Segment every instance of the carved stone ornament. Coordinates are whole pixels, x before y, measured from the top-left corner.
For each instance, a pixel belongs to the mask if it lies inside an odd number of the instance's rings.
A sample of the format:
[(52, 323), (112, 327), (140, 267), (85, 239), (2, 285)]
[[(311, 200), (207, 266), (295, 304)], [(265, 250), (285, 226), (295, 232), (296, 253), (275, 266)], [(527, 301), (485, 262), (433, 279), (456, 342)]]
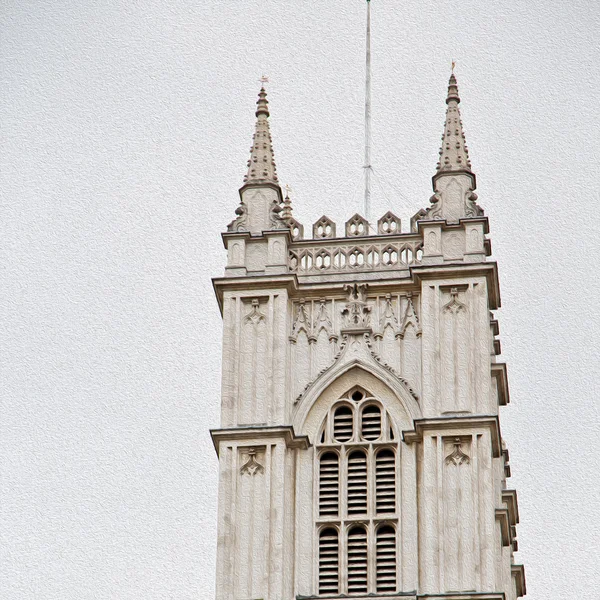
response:
[(369, 235), (369, 224), (367, 220), (363, 217), (357, 213), (346, 222), (345, 227), (345, 233), (347, 237), (352, 237), (365, 236)]
[(344, 320), (344, 325), (346, 329), (356, 329), (361, 330), (370, 328), (370, 317), (371, 307), (367, 305), (367, 294), (368, 284), (353, 284), (344, 286), (344, 290), (348, 295), (348, 301), (345, 307), (342, 311), (342, 315)]
[(241, 475), (247, 475), (253, 476), (256, 474), (260, 474), (264, 472), (264, 467), (256, 460), (257, 452), (253, 447), (248, 450), (248, 459), (246, 463), (241, 467), (240, 472)]
[(296, 314), (289, 339), (290, 341), (296, 343), (299, 332), (304, 331), (307, 336), (310, 336), (311, 332), (310, 320), (307, 311), (306, 305), (304, 299), (300, 299), (297, 305), (297, 309)]
[(323, 298), (319, 300), (319, 308), (317, 309), (317, 313), (313, 323), (313, 331), (315, 336), (318, 336), (321, 330), (325, 330), (329, 338), (336, 337), (334, 336), (332, 323), (327, 310), (327, 301)]
[(458, 300), (459, 293), (457, 288), (451, 288), (450, 292), (451, 296), (451, 300), (446, 304), (444, 305), (443, 310), (456, 314), (461, 311), (466, 310), (466, 305)]
[(393, 308), (392, 298), (391, 294), (386, 294), (385, 299), (385, 306), (380, 318), (379, 326), (380, 330), (379, 337), (381, 337), (385, 331), (386, 327), (390, 327), (394, 332), (398, 332), (399, 323)]
[(470, 457), (461, 450), (461, 442), (460, 438), (455, 438), (453, 445), (454, 445), (454, 449), (452, 453), (448, 455), (445, 459), (445, 465), (453, 464), (457, 466), (470, 463)]
[(259, 300), (255, 298), (252, 301), (252, 308), (250, 312), (245, 316), (245, 322), (255, 325), (266, 319), (266, 316), (260, 312), (260, 305)]
[(411, 396), (418, 402), (420, 397), (411, 386), (409, 381), (398, 373), (395, 369), (385, 362), (377, 352), (374, 347), (370, 333), (366, 332), (362, 332), (358, 335), (354, 335), (350, 332), (342, 334), (342, 340), (338, 349), (331, 363), (316, 374), (306, 385), (294, 401), (294, 405), (297, 405), (304, 397), (308, 391), (321, 376), (332, 368), (337, 362), (347, 360), (353, 357), (362, 357), (367, 359), (367, 361), (375, 362), (386, 370), (401, 383)]
[(418, 316), (413, 302), (412, 293), (407, 293), (407, 305), (400, 330), (398, 334), (399, 339), (403, 339), (408, 326), (413, 326), (417, 337), (421, 336), (422, 332)]
[(275, 198), (271, 205), (270, 210), (270, 224), (273, 229), (288, 229), (289, 227), (285, 220), (283, 219), (281, 214), (283, 209), (278, 200)]
[(230, 232), (247, 231), (247, 207), (242, 201), (239, 206), (235, 209), (236, 218), (228, 224), (227, 229)]
[(388, 211), (382, 218), (378, 220), (378, 233), (381, 235), (390, 235), (397, 234), (401, 233), (401, 220), (395, 214), (390, 211)]

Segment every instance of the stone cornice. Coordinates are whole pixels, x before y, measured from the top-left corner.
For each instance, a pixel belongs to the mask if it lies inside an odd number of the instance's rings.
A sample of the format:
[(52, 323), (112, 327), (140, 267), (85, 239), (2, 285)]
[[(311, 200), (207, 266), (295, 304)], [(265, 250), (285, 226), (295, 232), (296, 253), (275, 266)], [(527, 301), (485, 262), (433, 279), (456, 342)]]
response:
[(417, 226), (417, 230), (420, 234), (424, 226), (435, 224), (442, 224), (442, 230), (451, 230), (462, 229), (465, 224), (482, 223), (484, 224), (484, 233), (489, 234), (489, 222), (488, 217), (484, 216), (476, 216), (478, 217), (462, 218), (456, 223), (449, 224), (445, 219), (421, 219), (416, 222)]
[(514, 580), (515, 580), (517, 597), (522, 597), (526, 595), (526, 585), (525, 574), (523, 565), (515, 564), (511, 564), (511, 573)]
[(498, 402), (500, 406), (504, 406), (510, 403), (510, 399), (507, 374), (507, 367), (505, 363), (491, 363), (491, 376), (496, 379), (498, 394)]
[[(506, 600), (504, 592), (452, 592), (437, 594), (418, 594), (414, 592), (396, 592), (391, 594), (383, 593), (377, 593), (360, 596), (351, 595), (352, 600)], [(345, 595), (341, 596), (339, 595), (329, 595), (307, 596), (297, 595), (295, 600), (330, 600), (349, 597)]]
[[(250, 292), (255, 291), (260, 295), (259, 291), (274, 289), (285, 289), (291, 294), (298, 291), (298, 281), (296, 276), (291, 274), (286, 274), (282, 275), (269, 275), (213, 278), (212, 281), (221, 314), (223, 310), (223, 291), (237, 291)], [(247, 293), (246, 296), (252, 296), (252, 293)]]
[(501, 437), (498, 417), (493, 415), (474, 415), (472, 416), (446, 417), (423, 419), (418, 419), (414, 421), (415, 430), (406, 430), (402, 432), (402, 436), (405, 443), (409, 444), (422, 442), (424, 432), (429, 431), (443, 431), (459, 429), (464, 430), (479, 429), (486, 428), (490, 431), (492, 440), (492, 455), (495, 459), (501, 456)]
[(231, 428), (210, 430), (211, 437), (218, 456), (221, 442), (233, 441), (237, 442), (258, 441), (274, 439), (284, 440), (287, 448), (309, 449), (310, 445), (308, 436), (297, 436), (292, 426), (274, 426), (250, 425)]
[(464, 278), (470, 276), (484, 275), (488, 283), (488, 302), (490, 310), (495, 310), (501, 306), (500, 293), (497, 264), (495, 261), (490, 261), (481, 263), (450, 263), (434, 265), (418, 265), (410, 267), (410, 271), (416, 281), (446, 278)]
[(495, 511), (495, 519), (500, 525), (502, 545), (506, 547), (511, 545), (511, 534), (509, 518), (508, 510), (504, 508), (500, 509), (496, 508)]
[(506, 504), (508, 512), (510, 524), (512, 526), (516, 526), (519, 522), (519, 517), (517, 495), (517, 491), (513, 489), (503, 489), (502, 492), (502, 501)]
[(258, 241), (266, 239), (270, 235), (276, 234), (281, 235), (286, 235), (288, 238), (288, 243), (292, 243), (292, 237), (289, 229), (273, 229), (264, 231), (260, 234), (252, 234), (248, 231), (240, 231), (222, 232), (221, 235), (224, 247), (227, 248), (227, 242), (231, 239), (243, 239), (253, 241)]

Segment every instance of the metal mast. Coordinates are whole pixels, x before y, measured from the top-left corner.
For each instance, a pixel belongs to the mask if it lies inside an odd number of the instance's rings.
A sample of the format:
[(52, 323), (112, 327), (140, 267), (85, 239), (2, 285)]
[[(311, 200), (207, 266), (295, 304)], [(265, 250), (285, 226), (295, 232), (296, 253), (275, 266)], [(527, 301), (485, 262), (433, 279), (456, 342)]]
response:
[(370, 212), (371, 176), (372, 172), (371, 159), (371, 19), (370, 0), (367, 0), (367, 21), (366, 44), (366, 79), (365, 102), (365, 159), (364, 163), (365, 177), (364, 204), (364, 216), (369, 222)]

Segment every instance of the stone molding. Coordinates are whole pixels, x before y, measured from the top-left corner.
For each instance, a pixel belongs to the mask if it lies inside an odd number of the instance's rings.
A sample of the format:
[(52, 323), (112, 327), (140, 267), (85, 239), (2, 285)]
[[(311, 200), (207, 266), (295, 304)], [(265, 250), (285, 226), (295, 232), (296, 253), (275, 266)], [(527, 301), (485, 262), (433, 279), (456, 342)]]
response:
[(311, 445), (307, 436), (296, 436), (293, 426), (243, 426), (239, 427), (224, 429), (211, 429), (210, 434), (218, 457), (220, 448), (220, 444), (227, 441), (244, 442), (252, 440), (283, 439), (287, 448), (291, 448), (308, 449)]
[(511, 572), (512, 576), (515, 581), (517, 597), (522, 597), (526, 595), (526, 581), (525, 577), (524, 566), (520, 564), (511, 564)]
[(491, 376), (496, 379), (498, 394), (498, 402), (500, 406), (504, 406), (510, 403), (510, 399), (507, 374), (507, 367), (505, 363), (492, 363), (491, 368)]
[(475, 429), (487, 429), (490, 431), (492, 440), (492, 456), (496, 458), (500, 457), (502, 452), (501, 443), (501, 436), (498, 416), (490, 415), (474, 415), (472, 416), (446, 417), (423, 419), (418, 419), (414, 421), (414, 430), (406, 430), (402, 432), (402, 436), (405, 443), (409, 444), (422, 442), (425, 431), (435, 431), (460, 430), (464, 432)]
[(354, 600), (506, 600), (506, 595), (502, 592), (452, 592), (441, 594), (417, 594), (414, 592), (398, 592), (390, 594), (386, 594), (382, 593), (359, 596), (354, 595), (350, 596), (344, 595), (329, 595), (307, 596), (297, 595), (294, 600), (330, 600), (350, 597)]

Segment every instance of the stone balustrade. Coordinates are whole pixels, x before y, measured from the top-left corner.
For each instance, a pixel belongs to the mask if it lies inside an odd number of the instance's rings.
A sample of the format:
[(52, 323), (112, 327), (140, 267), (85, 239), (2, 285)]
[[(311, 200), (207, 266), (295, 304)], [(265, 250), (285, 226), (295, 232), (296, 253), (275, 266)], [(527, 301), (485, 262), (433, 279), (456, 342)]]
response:
[(289, 251), (289, 270), (300, 275), (312, 275), (326, 273), (365, 272), (384, 269), (395, 270), (405, 269), (420, 263), (422, 254), (422, 236), (412, 233), (405, 234), (368, 236), (349, 238), (339, 238), (300, 240), (293, 242)]

